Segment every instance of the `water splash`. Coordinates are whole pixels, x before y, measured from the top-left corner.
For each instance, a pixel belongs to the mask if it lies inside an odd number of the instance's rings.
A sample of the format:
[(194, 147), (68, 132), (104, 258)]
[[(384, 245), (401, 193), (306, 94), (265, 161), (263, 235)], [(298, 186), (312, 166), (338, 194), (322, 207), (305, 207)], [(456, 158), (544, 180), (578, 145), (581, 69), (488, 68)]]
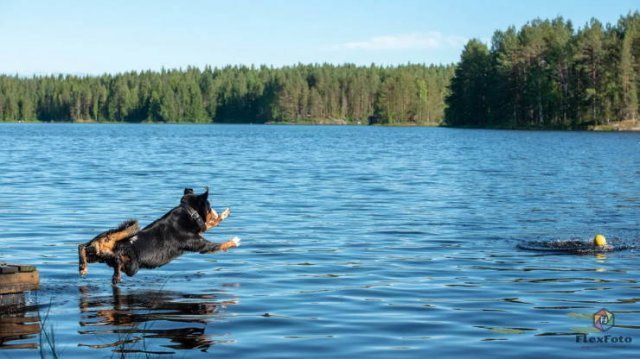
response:
[(600, 254), (619, 251), (632, 250), (640, 248), (640, 243), (634, 239), (626, 239), (615, 237), (608, 239), (608, 245), (604, 247), (600, 247), (594, 246), (592, 239), (574, 238), (565, 240), (561, 239), (537, 240), (520, 241), (517, 245), (519, 249), (535, 251), (558, 253), (573, 254), (583, 255), (590, 254)]

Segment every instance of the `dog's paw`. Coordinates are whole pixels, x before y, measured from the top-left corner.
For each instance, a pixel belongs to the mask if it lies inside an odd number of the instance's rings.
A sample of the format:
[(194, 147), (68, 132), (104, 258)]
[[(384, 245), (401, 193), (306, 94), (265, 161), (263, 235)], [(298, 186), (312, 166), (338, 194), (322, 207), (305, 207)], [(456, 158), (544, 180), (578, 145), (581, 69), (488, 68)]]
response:
[(85, 268), (84, 268), (79, 271), (80, 276), (84, 278), (85, 277), (87, 276), (88, 272), (89, 271)]
[(226, 208), (220, 215), (221, 220), (223, 220), (227, 218), (231, 213), (231, 212), (230, 208)]
[(231, 239), (231, 243), (232, 241), (235, 245), (235, 247), (238, 247), (240, 244), (241, 240), (240, 238), (236, 236)]
[(220, 245), (219, 249), (226, 252), (228, 249), (238, 247), (240, 243), (240, 238), (236, 237), (233, 237), (232, 239)]

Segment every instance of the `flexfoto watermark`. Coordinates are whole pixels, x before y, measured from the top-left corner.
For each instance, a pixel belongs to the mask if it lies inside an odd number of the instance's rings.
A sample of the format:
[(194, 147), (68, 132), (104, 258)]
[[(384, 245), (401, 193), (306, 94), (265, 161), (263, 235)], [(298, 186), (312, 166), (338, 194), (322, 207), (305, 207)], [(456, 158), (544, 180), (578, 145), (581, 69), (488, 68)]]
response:
[[(632, 343), (632, 337), (624, 336), (616, 336), (607, 334), (598, 336), (590, 336), (586, 334), (578, 334), (576, 337), (576, 343), (593, 344), (628, 344)], [(603, 308), (593, 314), (593, 319), (592, 321), (593, 327), (602, 333), (606, 332), (615, 326), (615, 314), (604, 308)]]
[(603, 332), (607, 331), (613, 327), (615, 323), (615, 315), (611, 312), (603, 308), (593, 314), (593, 326), (600, 331)]

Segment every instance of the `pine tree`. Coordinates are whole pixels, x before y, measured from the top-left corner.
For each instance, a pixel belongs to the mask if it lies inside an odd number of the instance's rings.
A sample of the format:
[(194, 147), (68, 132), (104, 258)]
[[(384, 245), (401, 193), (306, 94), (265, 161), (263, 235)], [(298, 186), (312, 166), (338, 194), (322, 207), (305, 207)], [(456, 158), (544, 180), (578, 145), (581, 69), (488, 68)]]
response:
[(621, 102), (620, 115), (623, 120), (631, 120), (635, 121), (637, 118), (638, 109), (637, 76), (634, 70), (633, 65), (634, 60), (632, 52), (633, 28), (629, 28), (623, 33), (622, 42), (620, 53), (619, 74), (619, 80), (621, 91)]

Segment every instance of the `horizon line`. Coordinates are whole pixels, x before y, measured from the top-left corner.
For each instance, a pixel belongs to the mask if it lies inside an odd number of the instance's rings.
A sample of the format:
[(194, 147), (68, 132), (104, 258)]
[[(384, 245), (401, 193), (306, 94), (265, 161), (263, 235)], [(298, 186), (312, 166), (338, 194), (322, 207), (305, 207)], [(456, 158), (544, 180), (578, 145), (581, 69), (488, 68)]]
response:
[(106, 71), (102, 72), (86, 72), (82, 73), (66, 72), (47, 72), (17, 73), (0, 72), (0, 76), (27, 78), (38, 77), (73, 76), (80, 77), (96, 77), (108, 75), (114, 76), (119, 75), (135, 73), (145, 73), (154, 72), (159, 73), (177, 71), (187, 71), (191, 69), (196, 69), (202, 71), (209, 69), (213, 71), (231, 68), (237, 68), (262, 69), (264, 68), (276, 70), (301, 66), (332, 66), (336, 67), (351, 66), (362, 68), (369, 68), (373, 67), (382, 68), (395, 68), (411, 66), (440, 67), (446, 67), (455, 66), (459, 61), (447, 63), (437, 63), (415, 62), (409, 61), (405, 63), (389, 64), (384, 64), (372, 62), (368, 65), (351, 62), (333, 63), (335, 62), (316, 62), (308, 63), (300, 62), (289, 64), (280, 65), (268, 64), (240, 64), (210, 65), (187, 65), (176, 67), (168, 67), (140, 69), (134, 69), (111, 72)]

